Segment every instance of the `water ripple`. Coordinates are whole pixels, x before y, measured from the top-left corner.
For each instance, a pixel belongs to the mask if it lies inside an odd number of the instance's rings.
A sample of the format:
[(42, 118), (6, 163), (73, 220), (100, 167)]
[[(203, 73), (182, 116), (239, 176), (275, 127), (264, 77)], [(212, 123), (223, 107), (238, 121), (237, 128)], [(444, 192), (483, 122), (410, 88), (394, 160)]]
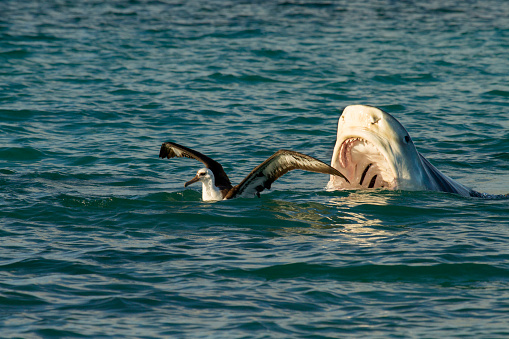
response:
[(508, 338), (509, 229), (508, 200), (484, 200), (437, 192), (365, 191), (325, 192), (328, 176), (292, 170), (257, 199), (238, 199), (214, 203), (201, 201), (200, 186), (182, 187), (203, 164), (189, 159), (158, 159), (160, 143), (171, 140), (191, 147), (220, 161), (235, 184), (278, 149), (293, 149), (327, 161), (331, 158), (340, 110), (350, 104), (373, 104), (393, 114), (409, 131), (419, 151), (446, 174), (474, 189), (495, 194), (509, 193), (507, 53), (507, 3), (493, 0), (461, 2), (256, 1), (37, 1), (0, 0), (0, 222), (0, 294), (2, 337), (68, 337), (113, 338), (210, 337), (233, 338), (431, 337)]

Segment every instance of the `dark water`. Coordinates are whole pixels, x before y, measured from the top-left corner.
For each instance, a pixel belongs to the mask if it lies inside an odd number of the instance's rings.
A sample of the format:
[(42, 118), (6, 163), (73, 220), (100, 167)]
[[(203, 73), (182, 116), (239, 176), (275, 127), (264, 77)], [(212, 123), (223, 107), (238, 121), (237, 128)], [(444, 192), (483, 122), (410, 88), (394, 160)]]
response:
[(433, 192), (352, 191), (324, 192), (328, 176), (294, 171), (279, 180), (259, 199), (240, 199), (215, 203), (202, 203), (199, 187), (182, 188), (201, 165), (188, 159), (161, 160), (157, 156), (162, 141), (174, 141), (197, 149), (221, 161), (234, 183), (279, 148), (293, 149), (330, 162), (340, 109), (350, 104), (370, 104), (389, 111), (406, 126), (419, 150), (440, 170), (475, 190), (496, 194), (509, 193), (509, 2), (501, 1), (226, 1), (28, 1), (0, 0), (0, 334), (1, 338), (116, 337), (249, 338), (430, 337), (507, 338), (509, 334), (509, 201), (483, 200)]

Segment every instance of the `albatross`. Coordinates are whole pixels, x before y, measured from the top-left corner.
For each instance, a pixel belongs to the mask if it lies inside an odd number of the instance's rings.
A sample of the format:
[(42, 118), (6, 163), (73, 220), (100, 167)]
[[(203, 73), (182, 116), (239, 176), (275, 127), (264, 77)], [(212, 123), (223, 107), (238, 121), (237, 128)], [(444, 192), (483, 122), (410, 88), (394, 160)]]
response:
[(249, 173), (240, 184), (233, 186), (220, 163), (201, 153), (173, 142), (164, 142), (161, 147), (159, 157), (163, 158), (183, 157), (195, 159), (203, 163), (206, 168), (199, 169), (195, 177), (189, 181), (185, 183), (184, 188), (196, 182), (202, 182), (202, 199), (205, 201), (213, 201), (230, 199), (241, 196), (259, 196), (259, 193), (265, 189), (270, 189), (272, 183), (287, 172), (297, 169), (338, 176), (348, 182), (348, 179), (339, 171), (317, 159), (312, 157), (298, 152), (287, 150), (279, 150)]

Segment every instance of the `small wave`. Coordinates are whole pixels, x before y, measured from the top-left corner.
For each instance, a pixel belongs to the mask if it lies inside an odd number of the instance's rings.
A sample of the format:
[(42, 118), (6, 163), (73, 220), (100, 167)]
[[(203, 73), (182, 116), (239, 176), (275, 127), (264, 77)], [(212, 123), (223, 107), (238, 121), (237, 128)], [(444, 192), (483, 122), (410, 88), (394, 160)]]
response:
[(138, 208), (156, 203), (183, 202), (201, 201), (201, 196), (200, 192), (192, 190), (184, 190), (186, 191), (167, 193), (165, 192), (151, 193), (147, 195), (124, 197), (113, 196), (101, 197), (79, 196), (64, 194), (60, 194), (57, 198), (61, 205), (68, 207), (74, 207), (108, 209), (120, 207), (129, 208), (135, 207)]
[(219, 38), (235, 39), (244, 38), (250, 38), (260, 36), (264, 34), (263, 30), (259, 29), (242, 29), (244, 30), (240, 30), (232, 32), (221, 32), (213, 33), (209, 35), (210, 37)]
[(485, 93), (485, 94), (490, 96), (494, 96), (509, 97), (509, 91), (499, 90), (492, 90)]
[(422, 74), (402, 74), (380, 75), (373, 76), (373, 80), (384, 83), (398, 85), (396, 84), (401, 84), (417, 82), (435, 82), (439, 80), (430, 73), (424, 73)]
[(57, 171), (48, 171), (42, 172), (37, 171), (24, 174), (21, 176), (30, 179), (36, 179), (40, 178), (49, 180), (54, 181), (79, 180), (103, 180), (106, 178), (110, 178), (114, 176), (112, 174), (104, 173), (65, 173)]
[(0, 305), (4, 305), (6, 308), (10, 308), (18, 306), (26, 307), (29, 306), (36, 306), (47, 305), (50, 303), (40, 298), (29, 293), (12, 292), (8, 293), (3, 292), (1, 297), (0, 295)]
[(2, 270), (26, 274), (31, 273), (29, 274), (37, 275), (57, 272), (74, 275), (93, 274), (97, 272), (96, 268), (89, 265), (63, 260), (59, 260), (40, 257), (34, 257), (25, 259), (15, 260), (0, 266)]
[(114, 197), (94, 198), (77, 197), (65, 194), (61, 194), (57, 198), (63, 206), (68, 207), (81, 207), (104, 208), (111, 208), (116, 206), (120, 206), (131, 205), (135, 204), (132, 199)]
[(276, 82), (278, 81), (271, 78), (260, 76), (261, 75), (249, 74), (236, 75), (230, 74), (225, 74), (218, 72), (208, 75), (208, 78), (223, 83), (235, 83), (240, 82), (248, 84), (251, 83), (255, 84), (258, 83)]
[(184, 191), (168, 193), (164, 192), (153, 193), (143, 197), (142, 199), (145, 200), (155, 202), (169, 202), (192, 201), (201, 201), (201, 194), (197, 191), (191, 190), (189, 189)]
[(485, 264), (470, 263), (450, 264), (440, 264), (423, 266), (409, 265), (365, 265), (342, 267), (337, 267), (321, 264), (293, 263), (287, 264), (275, 265), (251, 270), (239, 269), (228, 269), (218, 270), (216, 273), (227, 276), (248, 276), (271, 280), (303, 278), (312, 279), (331, 279), (342, 281), (361, 281), (365, 282), (382, 281), (405, 281), (409, 282), (427, 280), (468, 281), (484, 281), (492, 279), (509, 279), (509, 270)]
[(142, 92), (137, 91), (124, 88), (120, 89), (119, 89), (108, 92), (113, 95), (135, 95), (142, 94)]
[(16, 172), (12, 170), (4, 169), (0, 169), (0, 174), (9, 175), (15, 174)]
[(8, 147), (4, 148), (0, 148), (0, 159), (11, 161), (33, 161), (38, 160), (44, 158), (45, 154), (41, 151), (32, 147)]
[(258, 50), (254, 50), (253, 53), (258, 56), (263, 57), (267, 57), (273, 59), (279, 59), (283, 58), (287, 59), (288, 53), (282, 50), (272, 49), (260, 49)]
[(5, 52), (0, 52), (0, 58), (4, 58), (8, 59), (15, 58), (24, 58), (31, 54), (30, 53), (30, 52), (25, 49), (15, 49), (17, 50), (13, 50)]

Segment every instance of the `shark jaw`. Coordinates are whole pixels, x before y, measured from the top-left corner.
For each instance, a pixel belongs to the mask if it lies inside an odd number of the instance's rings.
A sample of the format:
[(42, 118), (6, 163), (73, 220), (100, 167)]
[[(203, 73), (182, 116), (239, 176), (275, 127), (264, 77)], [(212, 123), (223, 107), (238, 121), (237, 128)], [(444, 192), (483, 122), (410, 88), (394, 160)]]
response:
[(336, 189), (349, 189), (380, 188), (395, 189), (397, 184), (395, 176), (387, 160), (381, 151), (371, 142), (360, 137), (352, 137), (344, 140), (340, 145), (337, 157), (332, 162), (331, 166), (337, 169), (341, 168), (343, 172), (350, 182), (350, 185), (345, 181), (341, 182), (335, 178), (331, 178)]

